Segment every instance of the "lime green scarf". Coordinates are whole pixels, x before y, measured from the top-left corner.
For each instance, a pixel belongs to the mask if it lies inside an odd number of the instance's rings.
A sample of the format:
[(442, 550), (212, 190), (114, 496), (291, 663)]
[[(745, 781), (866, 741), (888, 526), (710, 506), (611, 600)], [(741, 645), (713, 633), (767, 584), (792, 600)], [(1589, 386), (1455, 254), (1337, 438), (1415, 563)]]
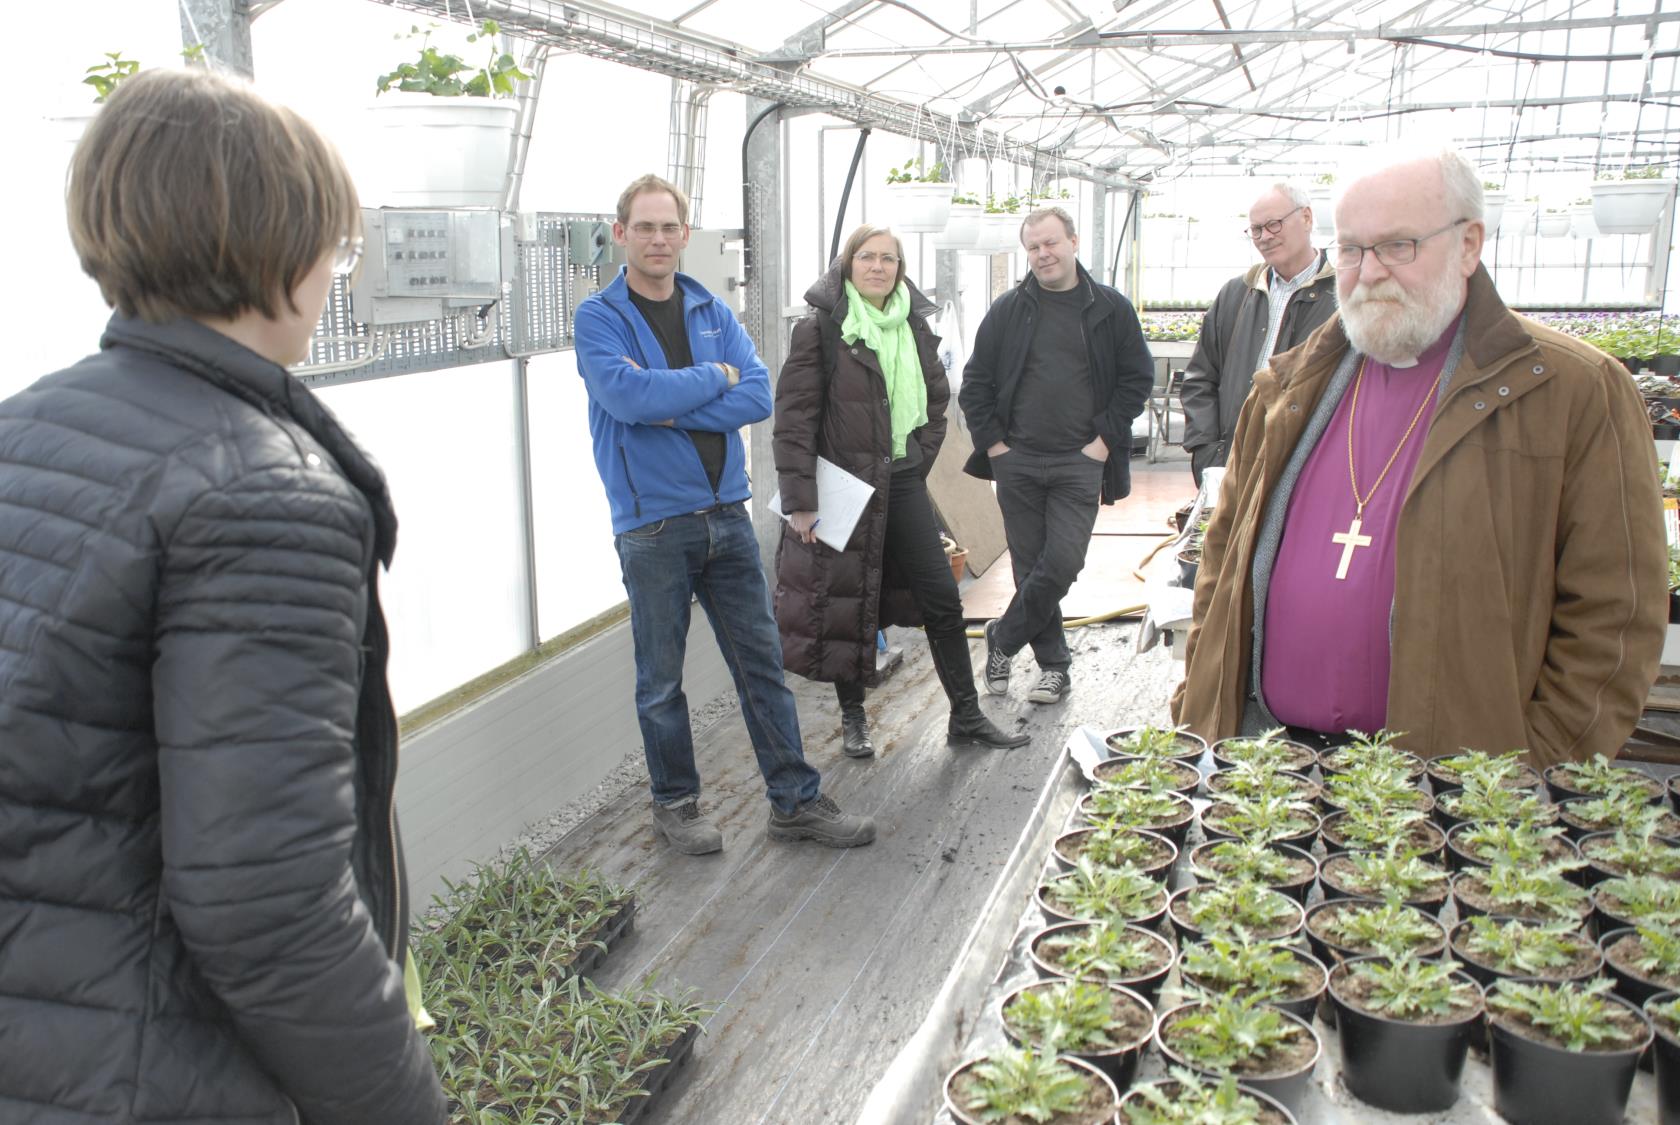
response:
[(893, 459), (905, 457), (909, 433), (928, 421), (926, 384), (913, 334), (907, 322), (910, 304), (907, 286), (901, 280), (888, 298), (883, 309), (878, 309), (858, 292), (848, 279), (844, 284), (849, 310), (841, 327), (842, 339), (849, 345), (861, 339), (877, 356), (885, 381), (890, 412)]

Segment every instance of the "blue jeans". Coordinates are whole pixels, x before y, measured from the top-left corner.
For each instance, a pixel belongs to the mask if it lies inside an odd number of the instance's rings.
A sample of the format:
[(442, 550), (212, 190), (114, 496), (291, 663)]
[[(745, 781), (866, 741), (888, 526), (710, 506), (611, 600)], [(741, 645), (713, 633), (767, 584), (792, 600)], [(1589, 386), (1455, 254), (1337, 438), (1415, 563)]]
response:
[(618, 535), (614, 540), (630, 605), (636, 669), (636, 704), (654, 801), (664, 805), (680, 803), (700, 794), (687, 701), (681, 684), (692, 597), (697, 597), (708, 618), (735, 685), (747, 729), (773, 806), (783, 815), (819, 795), (820, 774), (804, 760), (795, 702), (783, 678), (781, 650), (752, 525), (743, 505), (735, 504), (704, 512), (668, 518)]

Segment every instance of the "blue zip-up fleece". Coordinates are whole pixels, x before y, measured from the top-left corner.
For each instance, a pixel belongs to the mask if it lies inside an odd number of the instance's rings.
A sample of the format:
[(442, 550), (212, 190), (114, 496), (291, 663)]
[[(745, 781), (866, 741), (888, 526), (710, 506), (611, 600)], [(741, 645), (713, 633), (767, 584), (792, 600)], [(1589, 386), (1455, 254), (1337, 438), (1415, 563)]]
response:
[[(573, 326), (577, 365), (590, 397), (589, 422), (596, 465), (607, 490), (615, 535), (667, 518), (750, 497), (740, 428), (772, 414), (772, 395), (767, 370), (734, 313), (696, 280), (679, 272), (674, 276), (684, 301), (684, 319), (695, 366), (672, 369), (647, 321), (631, 302), (623, 267), (614, 281), (579, 305)], [(715, 494), (688, 429), (726, 434), (725, 463)], [(721, 362), (740, 370), (739, 382), (731, 388)]]

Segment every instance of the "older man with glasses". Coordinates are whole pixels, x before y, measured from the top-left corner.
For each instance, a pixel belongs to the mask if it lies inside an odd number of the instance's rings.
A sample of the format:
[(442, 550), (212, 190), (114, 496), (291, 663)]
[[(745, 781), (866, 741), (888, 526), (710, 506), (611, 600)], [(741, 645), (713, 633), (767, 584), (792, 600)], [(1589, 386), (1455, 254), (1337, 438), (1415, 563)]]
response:
[(1238, 421), (1220, 503), (1206, 535), (1184, 681), (1173, 700), (1174, 717), (1209, 739), (1284, 725), (1309, 744), (1332, 745), (1351, 730), (1404, 732), (1400, 745), (1428, 757), (1470, 748), (1494, 752), (1520, 749), (1535, 767), (1618, 753), (1636, 721), (1656, 672), (1667, 617), (1665, 541), (1654, 452), (1640, 398), (1622, 365), (1595, 349), (1508, 311), (1480, 262), (1485, 229), (1480, 175), (1458, 152), (1437, 148), (1372, 159), (1350, 182), (1336, 210), (1339, 319), (1259, 373)]
[(1234, 426), (1256, 371), (1264, 368), (1272, 355), (1294, 348), (1330, 319), (1335, 310), (1334, 270), (1311, 242), (1314, 220), (1306, 191), (1297, 184), (1284, 181), (1271, 184), (1252, 206), (1243, 233), (1264, 260), (1226, 283), (1205, 315), (1194, 353), (1187, 367), (1181, 393), (1186, 423), (1184, 445), (1191, 455), (1191, 470), (1199, 486), (1204, 468), (1225, 465)]

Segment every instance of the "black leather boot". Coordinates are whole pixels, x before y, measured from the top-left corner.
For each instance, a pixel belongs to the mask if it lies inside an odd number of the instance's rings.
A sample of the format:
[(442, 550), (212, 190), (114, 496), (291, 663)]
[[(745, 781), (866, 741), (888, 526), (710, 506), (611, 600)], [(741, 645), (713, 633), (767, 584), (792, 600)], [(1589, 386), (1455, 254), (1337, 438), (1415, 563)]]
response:
[(1024, 733), (1008, 734), (992, 723), (980, 709), (978, 691), (974, 680), (967, 639), (963, 633), (950, 636), (928, 638), (935, 668), (952, 707), (947, 736), (952, 743), (985, 746), (995, 748), (1011, 748), (1024, 745), (1030, 741), (1030, 735)]
[(841, 705), (841, 716), (843, 740), (842, 749), (846, 756), (857, 758), (871, 757), (875, 751), (870, 736), (867, 717), (862, 703)]

